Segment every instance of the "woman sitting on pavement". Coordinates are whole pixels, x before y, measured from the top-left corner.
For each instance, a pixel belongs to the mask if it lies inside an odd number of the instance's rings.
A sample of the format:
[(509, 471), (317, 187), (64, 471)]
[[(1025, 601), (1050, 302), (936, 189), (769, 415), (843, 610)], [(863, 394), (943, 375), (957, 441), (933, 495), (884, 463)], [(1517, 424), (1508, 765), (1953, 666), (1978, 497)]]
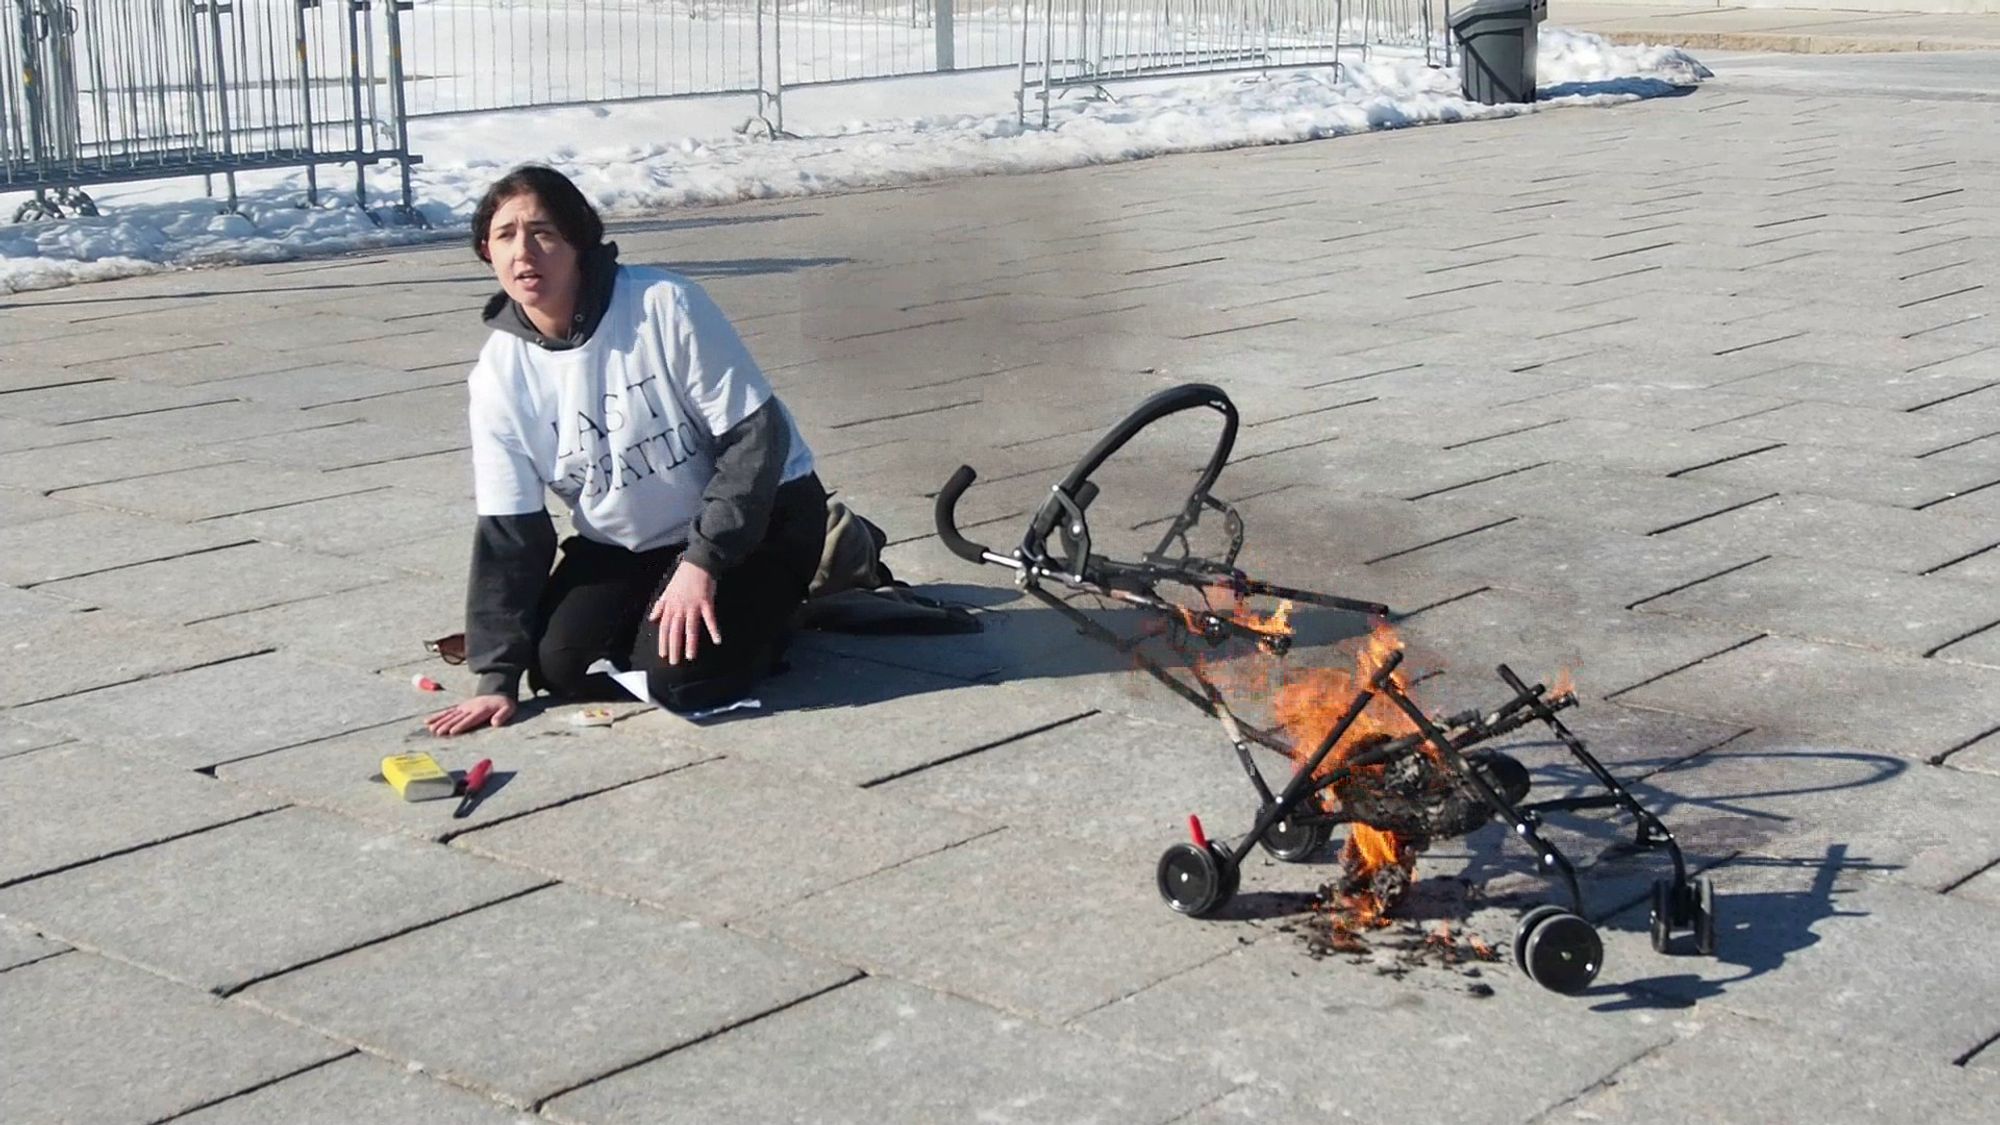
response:
[[(775, 662), (820, 561), (828, 508), (811, 451), (726, 317), (698, 284), (659, 268), (620, 266), (596, 211), (569, 179), (547, 167), (522, 166), (494, 184), (475, 210), (472, 245), (502, 286), (484, 309), (492, 333), (468, 379), (477, 522), (467, 608), (466, 661), (479, 678), (476, 694), (428, 719), (437, 736), (501, 726), (514, 717), (521, 678), (557, 697), (582, 700), (627, 698), (609, 677), (585, 671), (600, 659), (645, 672), (653, 697), (678, 712), (707, 709), (741, 699)], [(576, 534), (558, 548), (543, 490), (566, 502)]]

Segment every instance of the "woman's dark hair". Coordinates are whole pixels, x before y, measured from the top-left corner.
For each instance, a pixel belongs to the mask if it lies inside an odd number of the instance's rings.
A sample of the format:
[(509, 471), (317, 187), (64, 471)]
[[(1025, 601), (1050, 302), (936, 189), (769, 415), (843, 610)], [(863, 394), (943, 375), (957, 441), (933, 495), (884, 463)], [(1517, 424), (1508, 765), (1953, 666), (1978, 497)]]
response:
[(603, 224), (599, 214), (569, 178), (549, 167), (538, 165), (522, 165), (491, 185), (479, 203), (472, 220), (473, 249), (482, 261), (491, 261), (488, 250), (489, 232), (495, 214), (505, 202), (522, 195), (534, 195), (549, 213), (562, 237), (580, 252), (596, 246), (603, 240)]

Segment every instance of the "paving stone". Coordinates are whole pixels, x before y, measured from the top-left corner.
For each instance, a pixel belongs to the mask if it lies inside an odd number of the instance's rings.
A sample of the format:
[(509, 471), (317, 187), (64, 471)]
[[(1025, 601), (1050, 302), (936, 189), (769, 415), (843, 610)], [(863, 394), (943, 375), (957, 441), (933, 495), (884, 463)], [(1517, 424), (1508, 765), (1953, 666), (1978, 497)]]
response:
[[(0, 651), (0, 705), (19, 706), (123, 684), (236, 657), (256, 650), (259, 646), (237, 638), (206, 635), (132, 619), (115, 612), (45, 614), (9, 624), (7, 643)], [(60, 709), (53, 707), (17, 716), (43, 726), (68, 729), (50, 718)]]
[(1754, 560), (1758, 554), (1735, 544), (1687, 544), (1668, 536), (1647, 537), (1571, 521), (1522, 518), (1381, 561), (1369, 568), (1391, 574), (1422, 573), (1454, 577), (1465, 582), (1607, 606), (1625, 606)]
[[(154, 384), (192, 387), (268, 371), (277, 371), (301, 365), (301, 357), (235, 340), (224, 341), (142, 355), (92, 362), (76, 371)], [(134, 325), (127, 318), (97, 322), (100, 330), (132, 331)], [(177, 318), (187, 316), (186, 310), (174, 310), (168, 314)]]
[[(1761, 494), (1749, 488), (1701, 483), (1687, 479), (1639, 475), (1594, 467), (1557, 463), (1461, 487), (1447, 494), (1456, 503), (1484, 506), (1500, 513), (1594, 524), (1645, 536), (1756, 500)], [(1588, 496), (1593, 503), (1579, 505), (1578, 498)]]
[(1990, 432), (1976, 423), (1951, 421), (1896, 410), (1813, 402), (1797, 403), (1709, 427), (1705, 432), (1869, 451), (1888, 456), (1914, 456)]
[(2000, 621), (1979, 627), (1944, 646), (1933, 651), (1932, 655), (1937, 659), (1952, 662), (2000, 668), (2000, 631), (1995, 627)]
[(1239, 1086), (1229, 1094), (1180, 1119), (1188, 1125), (1222, 1125), (1239, 1122), (1258, 1122), (1264, 1125), (1318, 1125), (1339, 1108), (1335, 1099), (1323, 1098), (1313, 1102), (1284, 1096), (1262, 1087)]
[(13, 488), (0, 487), (0, 526), (11, 527), (36, 521), (42, 521), (77, 512), (78, 507), (49, 498), (34, 492)]
[[(644, 717), (637, 723), (669, 737), (694, 738), (705, 748), (852, 785), (890, 776), (1083, 714), (1089, 703), (1053, 701), (1029, 688), (1004, 684), (968, 684), (965, 679), (856, 659), (820, 647), (823, 637), (803, 632), (788, 656), (791, 671), (761, 683), (756, 692), (765, 709), (748, 717), (690, 727), (686, 720), (666, 715)], [(967, 654), (945, 640), (901, 637), (903, 658), (910, 664), (961, 662), (963, 667), (992, 667), (988, 652)], [(866, 735), (828, 745), (829, 729), (865, 731)]]
[[(646, 780), (458, 838), (458, 845), (571, 882), (602, 889), (717, 924), (847, 883), (969, 840), (993, 828), (980, 818), (917, 808), (892, 796), (834, 786), (814, 786), (810, 802), (799, 803), (797, 774), (734, 761), (714, 761)], [(772, 833), (773, 816), (782, 818), (786, 832)]]
[[(260, 335), (274, 346), (287, 351), (335, 345), (351, 341), (370, 340), (411, 333), (369, 318), (330, 311), (317, 311), (302, 316), (294, 312), (286, 312), (278, 331)], [(257, 322), (252, 322), (245, 328), (254, 328)]]
[(1852, 563), (1868, 567), (1922, 573), (1995, 543), (1995, 529), (1984, 521), (1950, 518), (1931, 511), (1916, 512), (1803, 494), (1790, 493), (1662, 534), (1675, 542)]
[(1538, 409), (1539, 402), (1529, 402), (1517, 411), (1539, 415), (1533, 427), (1479, 441), (1477, 446), (1499, 456), (1512, 456), (1527, 462), (1548, 461), (1599, 466), (1634, 473), (1662, 475), (1749, 452), (1770, 443), (1760, 440), (1718, 435), (1711, 431), (1692, 433), (1681, 429), (1587, 418), (1557, 419)]
[(170, 442), (186, 446), (240, 440), (251, 436), (298, 432), (351, 420), (355, 416), (336, 406), (310, 412), (243, 402), (228, 402), (158, 414), (144, 414), (79, 423), (66, 427), (78, 440), (117, 437)]
[(1810, 493), (1881, 506), (1916, 508), (1994, 480), (1995, 469), (1969, 463), (1882, 456), (1844, 447), (1805, 445), (1788, 445), (1690, 471), (1682, 479), (1726, 482), (1760, 492)]
[(0, 417), (0, 452), (11, 454), (20, 451), (48, 449), (77, 441), (76, 437), (60, 427), (6, 417)]
[(1958, 883), (2000, 854), (2000, 836), (1986, 811), (2000, 791), (2000, 780), (1982, 774), (1914, 765), (1904, 757), (1760, 730), (1646, 779), (1647, 802), (1670, 824), (1685, 847), (1706, 855), (1731, 856), (1743, 854), (1783, 861), (1822, 856), (1831, 845), (1845, 846), (1858, 876), (1940, 892)]
[(0, 760), (70, 741), (67, 737), (57, 732), (43, 730), (0, 717)]
[[(1038, 836), (1065, 837), (1112, 850), (1157, 842), (1163, 848), (1184, 833), (1188, 814), (1200, 814), (1216, 833), (1239, 833), (1254, 820), (1257, 799), (1219, 727), (1204, 744), (1190, 738), (1184, 729), (1136, 718), (1101, 714), (917, 773), (879, 788), (890, 796), (1027, 830)], [(1289, 760), (1260, 751), (1257, 763), (1275, 790), (1291, 774)]]
[[(329, 478), (357, 491), (386, 488), (421, 492), (458, 501), (462, 513), (473, 511), (474, 489), (468, 453), (455, 450), (380, 463), (354, 466), (328, 471)], [(446, 440), (426, 433), (424, 440), (428, 443), (447, 444)]]
[(1254, 551), (1266, 569), (1258, 575), (1274, 582), (1311, 587), (1328, 567), (1337, 563), (1364, 563), (1406, 552), (1494, 524), (1499, 519), (1489, 509), (1455, 503), (1447, 494), (1419, 504), (1396, 499), (1351, 498), (1344, 488), (1339, 493), (1282, 491), (1255, 497), (1236, 505), (1248, 527), (1244, 559)]
[(189, 522), (329, 497), (347, 491), (344, 485), (319, 474), (241, 463), (176, 471), (138, 479), (81, 487), (65, 492), (66, 499)]
[[(1856, 872), (1870, 857), (1835, 844), (1823, 856), (1770, 862), (1740, 860), (1711, 871), (1718, 902), (1718, 954), (1713, 958), (1675, 956), (1657, 975), (1629, 977), (1595, 986), (1593, 1012), (1600, 1013), (1673, 1005), (1696, 1005), (1697, 1015), (1717, 1009), (1781, 1027), (1807, 1020), (1813, 1032), (1867, 1049), (1879, 1060), (1913, 1057), (1947, 1065), (1990, 1037), (1995, 1000), (2000, 1000), (2000, 968), (1983, 955), (1996, 912), (1991, 907), (1932, 892), (1863, 879)], [(1661, 965), (1649, 948), (1643, 903), (1601, 930), (1609, 964)], [(1950, 973), (1912, 970), (1924, 965), (1950, 965)]]
[(194, 390), (109, 379), (12, 393), (6, 397), (6, 409), (9, 416), (61, 426), (104, 418), (169, 412), (230, 401), (230, 395), (209, 393), (206, 388)]
[[(1190, 920), (1163, 907), (1154, 885), (1155, 850), (1116, 853), (1060, 846), (1034, 833), (1003, 831), (872, 875), (737, 923), (739, 927), (860, 965), (872, 975), (887, 975), (1047, 1020), (1065, 1021), (1213, 958), (1236, 944), (1242, 928), (1239, 924)], [(951, 910), (934, 908), (943, 887), (953, 888)]]
[(28, 926), (0, 921), (0, 973), (63, 952), (71, 947), (46, 938)]
[[(328, 471), (375, 465), (398, 465), (442, 452), (460, 452), (468, 449), (464, 435), (447, 441), (402, 427), (360, 421), (352, 421), (289, 433), (262, 435), (224, 442), (206, 447), (222, 456), (295, 467)], [(461, 458), (469, 470), (470, 454), (465, 452)]]
[[(1928, 1058), (1886, 1057), (1879, 1047), (1846, 1042), (1796, 1026), (1777, 1026), (1724, 1012), (1702, 1013), (1680, 1021), (1684, 1035), (1673, 1043), (1634, 1060), (1543, 1118), (1550, 1122), (1622, 1123), (1656, 1120), (1664, 1105), (1701, 1121), (1747, 1121), (1790, 1119), (1804, 1116), (1833, 1125), (1859, 1125), (1892, 1117), (1934, 1121), (1975, 1121), (1986, 1115), (2000, 1088), (1990, 1076)], [(1749, 1056), (1770, 1061), (1752, 1076), (1740, 1064)], [(1853, 1080), (1865, 1072), (1867, 1082)]]
[(423, 1122), (444, 1125), (496, 1125), (505, 1121), (524, 1125), (537, 1119), (518, 1111), (511, 1111), (487, 1098), (365, 1054), (356, 1053), (176, 1119), (189, 1125), (260, 1125), (277, 1120), (308, 1125), (341, 1125), (358, 1120)]
[(370, 585), (389, 575), (345, 560), (269, 544), (252, 542), (46, 583), (43, 588), (50, 594), (183, 625)]
[(399, 368), (382, 367), (345, 358), (337, 362), (313, 364), (203, 384), (202, 391), (217, 391), (252, 401), (300, 409), (353, 400), (379, 394), (463, 380), (463, 376), (438, 378), (435, 373), (415, 374)]
[[(22, 708), (16, 717), (97, 743), (139, 749), (178, 766), (193, 768), (231, 761), (435, 710), (435, 696), (419, 696), (406, 681), (368, 675), (283, 654), (267, 654), (161, 675)], [(222, 647), (216, 638), (203, 638), (202, 645)]]
[(1491, 590), (1427, 611), (1399, 628), (1406, 642), (1407, 666), (1415, 672), (1442, 668), (1449, 682), (1471, 683), (1481, 699), (1502, 686), (1492, 670), (1503, 661), (1526, 678), (1549, 681), (1565, 671), (1573, 678), (1580, 698), (1591, 702), (1754, 637), (1755, 630), (1702, 623), (1668, 623), (1657, 616), (1545, 596)]
[(467, 576), (472, 549), (470, 535), (455, 531), (371, 548), (349, 556), (356, 562), (375, 568), (391, 567), (410, 574), (443, 578), (462, 588)]
[(1784, 398), (1764, 395), (1737, 395), (1724, 391), (1685, 389), (1656, 386), (1631, 379), (1628, 373), (1627, 381), (1595, 384), (1536, 399), (1534, 405), (1552, 417), (1596, 419), (1652, 427), (1692, 430), (1707, 428), (1712, 434), (1720, 423), (1787, 405)]
[(155, 441), (103, 438), (0, 455), (0, 484), (50, 493), (81, 486), (215, 464), (225, 458), (207, 451), (181, 448)]
[(0, 581), (26, 586), (204, 551), (243, 541), (243, 537), (206, 526), (194, 526), (121, 513), (84, 509), (48, 520), (0, 528)]
[[(705, 927), (641, 906), (558, 885), (470, 913), (257, 985), (245, 994), (257, 1004), (396, 1057), (421, 1060), (427, 1072), (525, 1107), (855, 978), (852, 971), (728, 930)], [(564, 1050), (546, 1049), (559, 1036)]]
[(358, 825), (317, 810), (287, 808), (0, 890), (0, 912), (34, 919), (53, 933), (199, 987), (222, 992), (519, 892), (542, 881), (527, 873), (448, 849)]
[(0, 884), (10, 883), (279, 807), (279, 802), (244, 789), (114, 751), (77, 744), (50, 748), (44, 753), (0, 760), (0, 804), (11, 830), (0, 842)]
[(464, 586), (426, 578), (403, 578), (234, 614), (201, 623), (196, 630), (217, 632), (363, 671), (377, 671), (411, 664), (427, 657), (421, 642), (463, 630)]
[[(1035, 1122), (1067, 1122), (1108, 1116), (1122, 1122), (1167, 1122), (1226, 1091), (1229, 1082), (1217, 1075), (1194, 1075), (1154, 1057), (1013, 1017), (964, 999), (892, 981), (867, 979), (810, 1000), (733, 1032), (608, 1078), (555, 1100), (546, 1111), (558, 1121), (654, 1121), (664, 1105), (682, 1119), (707, 1122), (878, 1122), (964, 1118)], [(774, 1058), (812, 1058), (813, 1066), (771, 1071)], [(935, 1080), (945, 1072), (955, 1077), (947, 1084)]]
[[(2000, 520), (2000, 484), (2000, 480), (1991, 480), (1965, 490), (1961, 494), (1939, 501), (1933, 507), (1926, 509), (1951, 518), (1981, 520), (1991, 523)], [(1992, 473), (1993, 469), (1987, 468), (1986, 473)]]
[(448, 529), (458, 534), (461, 548), (469, 558), (475, 514), (471, 505), (415, 489), (388, 487), (210, 520), (202, 525), (230, 534), (337, 556), (353, 556), (399, 542), (426, 537)]
[[(569, 721), (583, 706), (548, 707), (531, 701), (517, 720), (505, 727), (452, 738), (433, 737), (418, 719), (372, 728), (219, 767), (216, 774), (223, 779), (372, 824), (436, 841), (710, 759), (712, 754), (684, 740), (670, 741), (629, 721), (645, 709), (636, 703), (612, 708), (617, 720), (611, 727), (578, 727)], [(409, 752), (429, 752), (445, 769), (461, 774), (482, 759), (491, 759), (494, 771), (486, 794), (463, 820), (452, 816), (457, 802), (404, 802), (375, 778), (382, 758)], [(456, 694), (437, 695), (430, 709), (440, 709)]]
[(1920, 759), (1966, 744), (1991, 730), (2000, 678), (1993, 670), (1870, 652), (1779, 637), (1767, 637), (1618, 695), (1618, 702), (1783, 731)]
[(1801, 559), (1774, 557), (1646, 602), (1640, 611), (1742, 626), (1801, 639), (1850, 645), (1923, 656), (1981, 626), (2000, 622), (2000, 588), (1977, 583), (1953, 582), (1941, 575), (1925, 577)]
[[(428, 324), (441, 327), (411, 334), (353, 341), (330, 347), (303, 350), (293, 354), (310, 355), (347, 366), (358, 362), (401, 370), (457, 368), (463, 374), (476, 362), (486, 333), (480, 319), (480, 301), (454, 297), (446, 308), (461, 315), (424, 321), (396, 319), (410, 315), (400, 303), (381, 307), (381, 316), (398, 327)], [(359, 313), (368, 303), (358, 301), (351, 309)]]
[[(1342, 958), (1315, 961), (1289, 941), (1271, 940), (1236, 951), (1094, 1011), (1077, 1022), (1079, 1029), (1124, 1045), (1166, 1054), (1185, 1066), (1246, 1080), (1351, 1119), (1520, 1122), (1637, 1056), (1672, 1040), (1668, 1024), (1650, 1012), (1591, 1016), (1591, 1034), (1578, 1035), (1576, 1002), (1539, 989), (1516, 972), (1489, 965), (1481, 971), (1494, 996), (1472, 996), (1456, 973), (1398, 980)], [(1472, 1049), (1481, 1044), (1507, 1043), (1505, 1051)], [(1350, 1022), (1367, 1033), (1338, 1034)], [(1328, 1049), (1330, 1033), (1340, 1049)]]
[(1889, 366), (1850, 366), (1807, 363), (1790, 365), (1728, 383), (1728, 392), (1832, 403), (1892, 411), (1906, 411), (1980, 385), (1980, 380), (1947, 368), (1932, 367), (1908, 372)]
[(0, 1025), (0, 1050), (8, 1059), (8, 1081), (0, 1086), (0, 1116), (11, 1121), (157, 1121), (347, 1053), (346, 1047), (235, 1004), (219, 1001), (139, 970), (83, 953), (70, 953), (0, 974), (0, 1005), (9, 1015)]

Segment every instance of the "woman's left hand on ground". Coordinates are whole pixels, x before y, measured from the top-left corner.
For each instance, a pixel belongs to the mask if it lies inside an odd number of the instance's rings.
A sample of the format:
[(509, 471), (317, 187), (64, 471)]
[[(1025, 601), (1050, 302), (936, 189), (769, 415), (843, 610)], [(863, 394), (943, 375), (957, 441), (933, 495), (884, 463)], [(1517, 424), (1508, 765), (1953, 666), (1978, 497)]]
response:
[(658, 623), (659, 655), (670, 665), (694, 659), (699, 647), (699, 639), (704, 627), (710, 639), (718, 645), (722, 640), (717, 623), (715, 603), (716, 579), (703, 568), (683, 558), (657, 601), (649, 611), (648, 618)]

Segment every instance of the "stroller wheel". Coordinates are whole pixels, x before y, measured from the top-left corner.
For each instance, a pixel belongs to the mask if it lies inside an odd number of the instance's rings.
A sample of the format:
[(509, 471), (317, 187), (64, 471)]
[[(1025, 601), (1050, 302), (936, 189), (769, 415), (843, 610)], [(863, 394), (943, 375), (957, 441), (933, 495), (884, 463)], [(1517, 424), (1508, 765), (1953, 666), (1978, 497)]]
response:
[(1523, 950), (1523, 969), (1531, 979), (1545, 988), (1565, 994), (1580, 993), (1591, 984), (1601, 968), (1603, 952), (1602, 942), (1594, 927), (1582, 918), (1566, 910), (1558, 910), (1537, 920), (1527, 935)]
[(1673, 881), (1662, 879), (1653, 882), (1650, 919), (1652, 948), (1658, 953), (1666, 953), (1670, 942), (1676, 920), (1676, 900)]
[(1477, 771), (1511, 804), (1518, 804), (1525, 799), (1531, 788), (1531, 778), (1527, 769), (1517, 758), (1497, 750), (1473, 751), (1465, 755), (1466, 763)]
[(1517, 965), (1523, 972), (1527, 972), (1527, 963), (1525, 957), (1526, 941), (1533, 929), (1542, 919), (1564, 912), (1563, 908), (1550, 904), (1545, 904), (1529, 910), (1518, 922), (1513, 947), (1514, 958)]
[(1713, 884), (1709, 877), (1703, 876), (1696, 879), (1696, 904), (1693, 918), (1697, 952), (1703, 955), (1713, 955), (1717, 949), (1715, 927), (1716, 917)]
[(1331, 826), (1325, 821), (1301, 819), (1295, 817), (1275, 822), (1268, 828), (1259, 844), (1276, 859), (1289, 863), (1305, 862), (1323, 849), (1331, 837)]
[(1157, 884), (1160, 893), (1169, 906), (1178, 912), (1195, 917), (1205, 916), (1224, 903), (1233, 889), (1233, 869), (1225, 873), (1226, 864), (1211, 849), (1199, 847), (1191, 843), (1178, 843), (1167, 849), (1162, 855), (1157, 868)]

